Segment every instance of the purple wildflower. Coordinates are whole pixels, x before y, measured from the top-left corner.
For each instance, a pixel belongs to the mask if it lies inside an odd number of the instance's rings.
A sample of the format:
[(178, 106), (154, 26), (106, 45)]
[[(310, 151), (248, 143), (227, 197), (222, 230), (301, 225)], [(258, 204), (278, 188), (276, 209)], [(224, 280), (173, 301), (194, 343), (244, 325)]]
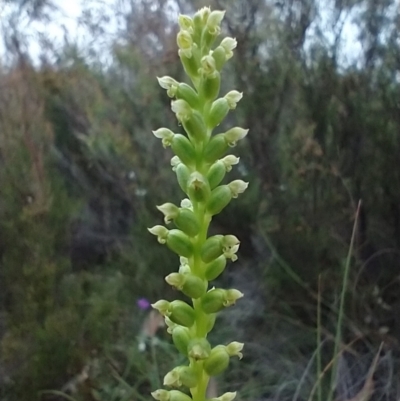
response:
[(150, 305), (150, 302), (145, 298), (139, 298), (137, 301), (137, 305), (141, 310), (145, 310), (149, 309)]

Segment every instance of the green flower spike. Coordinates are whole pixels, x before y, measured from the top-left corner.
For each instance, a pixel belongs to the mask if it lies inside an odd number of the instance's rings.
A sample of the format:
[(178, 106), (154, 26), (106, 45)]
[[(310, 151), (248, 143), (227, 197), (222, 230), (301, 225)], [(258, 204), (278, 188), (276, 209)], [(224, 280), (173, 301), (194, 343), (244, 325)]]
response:
[(188, 303), (181, 300), (160, 300), (151, 305), (165, 317), (165, 322), (173, 343), (181, 355), (187, 359), (187, 363), (173, 368), (164, 376), (164, 385), (170, 387), (186, 387), (185, 391), (160, 389), (151, 393), (157, 401), (232, 401), (237, 393), (229, 392), (210, 400), (206, 400), (206, 391), (210, 377), (220, 374), (229, 366), (230, 358), (236, 356), (242, 358), (243, 344), (235, 341), (227, 345), (211, 345), (206, 336), (213, 329), (217, 313), (235, 304), (244, 295), (237, 289), (210, 288), (209, 282), (222, 275), (229, 261), (237, 261), (240, 242), (235, 235), (220, 235), (208, 236), (209, 227), (213, 216), (219, 213), (233, 200), (247, 189), (248, 183), (238, 179), (223, 184), (225, 177), (239, 161), (238, 157), (226, 153), (248, 134), (248, 129), (234, 126), (225, 132), (213, 132), (231, 111), (235, 110), (243, 95), (240, 91), (232, 90), (223, 96), (220, 95), (222, 69), (226, 62), (233, 57), (233, 52), (237, 45), (236, 39), (227, 37), (215, 44), (225, 12), (204, 7), (192, 17), (179, 15), (178, 21), (180, 30), (177, 36), (178, 53), (188, 78), (188, 83), (179, 82), (169, 76), (157, 78), (160, 85), (171, 99), (171, 109), (185, 132), (175, 133), (167, 128), (159, 128), (152, 133), (161, 140), (163, 147), (170, 147), (174, 155), (171, 160), (171, 165), (181, 189), (185, 195), (179, 205), (167, 202), (157, 207), (164, 217), (165, 224), (175, 226), (170, 229), (160, 225), (149, 228), (149, 232), (157, 237), (158, 242), (165, 245), (179, 256), (179, 268), (165, 277), (166, 282), (190, 299)]

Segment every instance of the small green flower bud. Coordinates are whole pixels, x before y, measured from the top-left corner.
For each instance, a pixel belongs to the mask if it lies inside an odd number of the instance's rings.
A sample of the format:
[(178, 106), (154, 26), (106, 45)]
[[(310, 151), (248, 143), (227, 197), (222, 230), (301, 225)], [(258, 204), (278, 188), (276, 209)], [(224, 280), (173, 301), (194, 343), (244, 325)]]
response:
[(211, 11), (210, 7), (203, 7), (195, 13), (193, 20), (194, 20), (194, 24), (202, 28), (206, 25), (208, 19), (211, 12)]
[(200, 278), (190, 273), (185, 274), (179, 273), (170, 273), (165, 279), (170, 285), (181, 291), (186, 295), (191, 298), (196, 299), (204, 295), (207, 289), (207, 283)]
[(188, 235), (188, 236), (193, 237), (197, 235), (200, 231), (200, 224), (197, 217), (193, 211), (189, 209), (185, 208), (180, 208), (178, 214), (174, 219), (174, 222), (178, 228)]
[(171, 141), (171, 148), (174, 153), (178, 156), (181, 161), (187, 165), (190, 165), (194, 163), (196, 159), (196, 153), (192, 144), (186, 136), (179, 134), (175, 134)]
[(176, 369), (176, 368), (171, 371), (167, 373), (164, 377), (163, 383), (165, 386), (174, 387), (180, 387), (183, 385), (182, 384), (179, 379), (179, 373)]
[(208, 318), (206, 330), (208, 334), (213, 328), (215, 324), (217, 315), (215, 314), (208, 314), (207, 318)]
[(159, 128), (158, 130), (154, 131), (153, 132), (154, 136), (160, 139), (162, 139), (162, 144), (164, 148), (171, 146), (173, 140), (175, 136), (175, 134), (170, 130), (166, 128)]
[(221, 236), (222, 235), (217, 235), (208, 238), (204, 243), (201, 250), (201, 257), (204, 263), (209, 263), (218, 257), (224, 254), (226, 258), (231, 259), (233, 261), (237, 260), (237, 256), (234, 254), (238, 251), (240, 242), (235, 236), (231, 235)]
[(168, 311), (170, 304), (171, 303), (165, 300), (160, 300), (153, 304), (150, 305), (164, 316), (168, 316)]
[(170, 285), (175, 288), (179, 290), (181, 290), (183, 286), (185, 279), (185, 278), (184, 274), (173, 272), (175, 273), (170, 273), (169, 275), (165, 277), (165, 281)]
[(235, 198), (237, 198), (239, 194), (243, 193), (247, 188), (249, 184), (241, 180), (235, 180), (228, 184), (228, 186), (232, 193), (232, 197)]
[(180, 122), (183, 124), (184, 122), (189, 121), (193, 113), (193, 111), (190, 106), (185, 100), (181, 99), (177, 99), (177, 100), (171, 102), (171, 108), (174, 113), (175, 113), (178, 120)]
[(185, 30), (189, 32), (190, 34), (193, 33), (194, 25), (192, 18), (191, 18), (188, 16), (180, 14), (178, 18), (178, 22), (181, 29), (181, 30)]
[(201, 302), (202, 308), (205, 313), (216, 313), (220, 311), (225, 308), (224, 304), (225, 300), (225, 295), (226, 290), (222, 289), (216, 289), (214, 288), (209, 291), (202, 297)]
[(184, 302), (179, 300), (174, 300), (169, 305), (168, 312), (168, 316), (170, 320), (180, 325), (187, 327), (191, 327), (195, 320), (195, 312), (193, 308)]
[(223, 17), (219, 20), (220, 17), (222, 12), (218, 11), (213, 11), (210, 15), (207, 21), (207, 28), (203, 31), (202, 42), (203, 46), (205, 50), (210, 48), (216, 37), (220, 34), (221, 30), (220, 23)]
[(193, 299), (195, 299), (199, 298), (205, 294), (207, 290), (207, 282), (196, 276), (192, 274), (186, 274), (185, 277), (185, 281), (183, 285), (182, 292), (187, 296)]
[(216, 376), (224, 372), (228, 366), (230, 358), (224, 346), (215, 346), (211, 351), (209, 358), (205, 360), (203, 365), (204, 369), (209, 376)]
[(210, 185), (210, 188), (213, 189), (222, 181), (226, 173), (226, 169), (224, 163), (220, 160), (219, 160), (213, 164), (210, 168), (206, 176)]
[(185, 83), (179, 83), (179, 85), (177, 89), (176, 96), (178, 99), (182, 99), (186, 101), (192, 108), (197, 109), (199, 106), (199, 100), (198, 95), (194, 89), (192, 87)]
[(195, 142), (203, 140), (207, 134), (207, 130), (202, 116), (198, 111), (194, 111), (188, 119), (182, 122), (183, 127), (188, 134), (192, 141), (196, 141)]
[(213, 102), (207, 119), (207, 124), (210, 129), (212, 129), (219, 125), (227, 115), (230, 109), (229, 104), (227, 99), (223, 98), (219, 98)]
[(190, 175), (190, 171), (188, 167), (184, 164), (180, 163), (174, 167), (177, 177), (178, 182), (181, 189), (186, 193), (187, 191), (187, 187)]
[(190, 175), (187, 186), (187, 191), (190, 197), (198, 202), (206, 202), (209, 197), (211, 192), (209, 184), (207, 180), (203, 175), (196, 171)]
[(188, 395), (180, 391), (176, 390), (171, 390), (170, 393), (170, 397), (168, 401), (192, 401), (192, 398)]
[(160, 389), (151, 393), (151, 394), (155, 400), (162, 401), (170, 401), (170, 391), (164, 390), (165, 389)]
[(212, 165), (209, 170), (207, 174), (207, 178), (212, 189), (216, 187), (222, 180), (227, 172), (231, 171), (233, 165), (238, 164), (239, 158), (233, 155), (229, 155), (219, 160)]
[[(234, 180), (229, 184), (220, 186), (212, 190), (209, 200), (207, 203), (207, 212), (211, 215), (215, 215), (219, 213), (228, 205), (232, 198), (237, 198), (239, 194), (244, 192), (248, 186), (248, 184), (241, 180)], [(209, 180), (211, 185), (213, 176)]]
[(227, 392), (222, 395), (218, 397), (210, 399), (209, 401), (233, 401), (235, 398), (237, 393), (235, 392)]
[(194, 30), (193, 37), (195, 42), (197, 43), (201, 43), (201, 37), (203, 30), (204, 26), (203, 21), (203, 17), (201, 17), (198, 11), (193, 17), (194, 26)]
[(166, 227), (159, 225), (157, 225), (151, 228), (148, 228), (148, 231), (152, 234), (158, 237), (157, 238), (157, 239), (160, 244), (165, 244), (167, 241), (168, 233), (169, 235), (169, 231)]
[(222, 11), (216, 10), (210, 13), (206, 24), (208, 31), (210, 34), (215, 36), (219, 35), (219, 34), (221, 30), (220, 26), (221, 22), (224, 17), (226, 11)]
[(167, 95), (171, 98), (175, 97), (178, 89), (179, 83), (179, 82), (169, 76), (165, 76), (160, 78), (158, 76), (157, 79), (159, 84), (162, 88), (167, 90)]
[(231, 306), (235, 304), (237, 300), (243, 297), (243, 293), (237, 290), (233, 289), (226, 290), (224, 289), (212, 289), (203, 296), (201, 300), (202, 308), (205, 313), (216, 313), (227, 307)]
[(228, 148), (228, 143), (225, 138), (226, 134), (218, 134), (210, 138), (210, 141), (206, 145), (203, 152), (203, 157), (206, 162), (211, 163), (215, 162), (217, 160), (225, 153)]
[(221, 256), (214, 260), (210, 263), (206, 265), (205, 270), (205, 278), (209, 281), (215, 280), (224, 270), (226, 266), (227, 261), (224, 255), (221, 255)]
[(186, 57), (191, 58), (192, 56), (192, 50), (193, 40), (191, 35), (188, 31), (184, 30), (180, 30), (182, 31), (178, 32), (177, 39), (177, 44), (180, 50)]
[(196, 387), (198, 383), (196, 374), (193, 368), (192, 368), (188, 366), (182, 366), (178, 367), (179, 374), (182, 385), (187, 387), (190, 388)]
[(187, 257), (188, 258), (192, 256), (193, 252), (193, 245), (189, 237), (184, 233), (180, 230), (176, 229), (173, 229), (169, 231), (166, 241), (167, 246), (174, 252), (181, 256)]
[(185, 366), (178, 366), (166, 374), (164, 378), (163, 384), (167, 386), (174, 387), (178, 387), (185, 386), (189, 388), (195, 387), (197, 384), (197, 380), (196, 375), (192, 367)]
[(236, 109), (237, 103), (242, 99), (243, 95), (243, 94), (235, 90), (229, 92), (223, 97), (227, 100), (229, 108), (232, 110)]
[(243, 139), (247, 134), (249, 130), (238, 127), (234, 127), (226, 132), (224, 135), (227, 142), (230, 147), (232, 147), (236, 146), (237, 141)]
[(179, 211), (180, 209), (175, 205), (171, 203), (165, 203), (165, 204), (158, 206), (157, 205), (157, 209), (163, 213), (165, 217), (164, 218), (165, 224), (168, 224), (179, 215)]
[(191, 338), (190, 332), (188, 328), (187, 327), (179, 326), (175, 326), (172, 330), (172, 339), (174, 344), (180, 353), (187, 357), (188, 354), (188, 345)]
[(219, 95), (221, 78), (219, 72), (215, 70), (215, 73), (211, 75), (204, 76), (203, 79), (202, 83), (201, 92), (204, 98), (209, 101), (213, 101)]
[(204, 338), (195, 338), (190, 341), (188, 345), (188, 356), (196, 360), (203, 360), (209, 357), (210, 355), (211, 350), (211, 346), (209, 342)]
[(207, 55), (202, 58), (201, 62), (202, 66), (203, 78), (201, 88), (201, 92), (203, 96), (206, 100), (214, 100), (218, 96), (220, 88), (220, 73), (216, 70), (216, 66), (215, 59), (211, 55)]
[(201, 251), (201, 258), (203, 262), (208, 263), (209, 263), (223, 254), (223, 247), (222, 242), (223, 236), (221, 235), (217, 235), (210, 237), (206, 240), (202, 246)]
[(209, 200), (206, 205), (207, 211), (210, 215), (214, 215), (218, 214), (228, 205), (232, 198), (232, 192), (228, 185), (223, 185), (214, 189), (211, 193)]
[(187, 56), (186, 51), (180, 49), (178, 53), (181, 60), (183, 66), (187, 75), (193, 78), (195, 78), (199, 76), (199, 65), (195, 57), (190, 56), (190, 57)]
[(224, 65), (226, 61), (226, 53), (225, 49), (221, 46), (219, 46), (211, 52), (211, 54), (215, 61), (216, 68), (218, 71), (222, 71), (221, 70)]
[(243, 350), (244, 345), (245, 344), (234, 341), (236, 342), (232, 342), (225, 347), (230, 357), (236, 356), (240, 359), (244, 358), (243, 357), (243, 355), (241, 351)]
[(186, 394), (180, 391), (176, 390), (167, 391), (167, 390), (160, 389), (151, 393), (152, 396), (158, 401), (192, 401), (192, 398)]

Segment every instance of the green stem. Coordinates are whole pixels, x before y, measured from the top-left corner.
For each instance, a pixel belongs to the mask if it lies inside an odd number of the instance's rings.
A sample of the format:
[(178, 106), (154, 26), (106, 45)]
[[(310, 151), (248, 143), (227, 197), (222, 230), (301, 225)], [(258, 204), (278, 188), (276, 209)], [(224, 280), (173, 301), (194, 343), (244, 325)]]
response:
[(208, 385), (209, 378), (208, 377), (203, 370), (202, 366), (203, 362), (197, 362), (200, 366), (201, 370), (199, 373), (199, 382), (197, 386), (193, 389), (192, 390), (192, 397), (193, 401), (205, 401), (206, 397), (206, 393)]
[[(193, 261), (192, 272), (204, 280), (204, 275), (202, 271), (203, 263), (200, 256), (201, 248), (207, 238), (208, 229), (212, 218), (206, 215), (204, 205), (197, 202), (193, 202), (193, 206), (194, 212), (201, 223), (201, 228), (196, 241)], [(198, 380), (197, 386), (191, 389), (193, 401), (205, 401), (209, 378), (203, 369), (203, 362), (191, 360), (190, 365), (195, 368)], [(202, 311), (200, 300), (196, 299), (192, 299), (194, 309), (196, 313), (196, 318), (195, 323), (196, 331), (195, 335), (199, 338), (207, 338), (207, 333), (208, 315)]]

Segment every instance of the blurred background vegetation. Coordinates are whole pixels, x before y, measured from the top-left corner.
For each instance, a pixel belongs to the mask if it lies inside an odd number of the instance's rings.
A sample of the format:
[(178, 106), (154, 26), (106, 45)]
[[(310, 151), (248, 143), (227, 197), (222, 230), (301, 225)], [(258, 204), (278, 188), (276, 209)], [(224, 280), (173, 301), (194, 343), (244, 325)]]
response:
[[(235, 340), (246, 342), (245, 358), (217, 381), (219, 391), (240, 390), (239, 400), (308, 400), (317, 378), (316, 355), (324, 367), (331, 361), (343, 273), (358, 201), (362, 201), (351, 265), (336, 385), (337, 400), (357, 400), (379, 345), (384, 343), (374, 376), (372, 400), (400, 400), (400, 9), (397, 0), (174, 0), (110, 0), (107, 7), (99, 0), (84, 1), (80, 22), (89, 37), (82, 45), (66, 32), (62, 45), (56, 47), (50, 32), (43, 30), (34, 38), (41, 52), (33, 57), (26, 27), (57, 21), (57, 0), (2, 0), (2, 38), (5, 48), (0, 65), (0, 401), (63, 400), (150, 400), (149, 391), (158, 387), (164, 374), (179, 358), (162, 329), (155, 335), (159, 323), (146, 320), (148, 314), (137, 306), (137, 299), (176, 298), (162, 278), (177, 267), (177, 259), (148, 234), (146, 228), (162, 221), (154, 205), (182, 197), (169, 166), (170, 156), (150, 132), (164, 125), (179, 130), (164, 92), (158, 86), (155, 76), (170, 75), (181, 81), (183, 76), (175, 45), (177, 11), (190, 14), (204, 4), (227, 11), (223, 32), (238, 39), (238, 50), (225, 73), (224, 90), (238, 89), (246, 95), (229, 123), (250, 128), (249, 136), (236, 150), (243, 163), (232, 175), (250, 182), (249, 190), (214, 220), (215, 232), (236, 234), (242, 241), (239, 261), (230, 267), (217, 284), (236, 286), (247, 295), (242, 303), (220, 315), (212, 340), (216, 342)], [(350, 20), (358, 30), (357, 43), (344, 49), (345, 28)], [(316, 327), (322, 332), (322, 347), (317, 350)], [(147, 349), (141, 353), (139, 343), (147, 336)], [(108, 33), (111, 22), (119, 20), (111, 37)]]

